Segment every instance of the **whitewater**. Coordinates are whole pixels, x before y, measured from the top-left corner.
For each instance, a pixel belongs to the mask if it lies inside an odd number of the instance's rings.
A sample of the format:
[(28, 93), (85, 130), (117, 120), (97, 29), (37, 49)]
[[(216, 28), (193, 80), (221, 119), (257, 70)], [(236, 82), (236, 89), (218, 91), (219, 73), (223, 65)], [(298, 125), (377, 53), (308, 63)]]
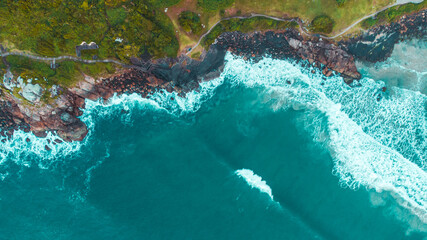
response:
[[(396, 203), (397, 208), (392, 210), (394, 217), (408, 225), (407, 233), (415, 232), (427, 232), (427, 97), (418, 83), (417, 87), (413, 89), (395, 86), (367, 77), (348, 86), (338, 74), (327, 78), (315, 68), (304, 66), (294, 61), (273, 59), (266, 57), (258, 62), (250, 62), (227, 53), (225, 67), (220, 77), (214, 80), (202, 82), (199, 89), (181, 97), (175, 92), (160, 91), (142, 99), (138, 94), (115, 96), (107, 101), (87, 101), (82, 119), (88, 126), (90, 131), (84, 142), (57, 143), (58, 137), (51, 133), (45, 138), (37, 138), (33, 134), (17, 131), (11, 139), (1, 138), (0, 163), (3, 168), (1, 174), (3, 180), (8, 178), (11, 169), (5, 167), (11, 162), (25, 168), (35, 165), (42, 169), (49, 169), (58, 165), (63, 157), (76, 158), (95, 141), (93, 132), (98, 131), (97, 121), (125, 112), (121, 117), (121, 123), (132, 127), (140, 124), (132, 117), (132, 112), (148, 112), (169, 115), (174, 119), (188, 119), (216, 94), (218, 88), (228, 86), (232, 89), (254, 89), (259, 92), (261, 102), (274, 112), (289, 111), (299, 112), (298, 121), (304, 132), (311, 137), (313, 141), (327, 151), (333, 160), (332, 174), (336, 176), (341, 187), (356, 190), (363, 188), (373, 191), (372, 205), (385, 205), (385, 201)], [(251, 188), (258, 189), (260, 194), (266, 194), (272, 201), (274, 189), (262, 178), (251, 170), (243, 168), (231, 170), (238, 176), (242, 177)], [(106, 154), (102, 159), (88, 166), (85, 184), (90, 185), (90, 172), (97, 168), (110, 154)], [(424, 73), (417, 75), (420, 80)]]
[[(371, 79), (362, 79), (357, 86), (350, 87), (343, 82), (342, 78), (336, 76), (326, 80), (320, 73), (314, 74), (309, 74), (310, 69), (302, 69), (297, 64), (285, 61), (269, 59), (264, 59), (257, 63), (247, 64), (244, 60), (227, 55), (228, 63), (224, 71), (231, 79), (232, 84), (238, 85), (242, 84), (249, 88), (260, 87), (266, 88), (274, 109), (287, 108), (291, 107), (298, 110), (306, 108), (310, 110), (306, 120), (306, 127), (316, 140), (323, 142), (328, 148), (335, 161), (334, 174), (338, 175), (342, 184), (355, 189), (361, 186), (369, 188), (374, 188), (377, 192), (390, 191), (404, 207), (409, 209), (420, 218), (423, 223), (427, 225), (427, 175), (425, 171), (426, 165), (427, 133), (425, 113), (427, 97), (419, 92), (412, 92), (404, 89), (392, 88), (395, 93), (387, 99), (378, 100), (378, 94), (384, 98), (382, 91), (383, 83), (378, 83)], [(322, 126), (322, 115), (327, 116), (327, 126)]]

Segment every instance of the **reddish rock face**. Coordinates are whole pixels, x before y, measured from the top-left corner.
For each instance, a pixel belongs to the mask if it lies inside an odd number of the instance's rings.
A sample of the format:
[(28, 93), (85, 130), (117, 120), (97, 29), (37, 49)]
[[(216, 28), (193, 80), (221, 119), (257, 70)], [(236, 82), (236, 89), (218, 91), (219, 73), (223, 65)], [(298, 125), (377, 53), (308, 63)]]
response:
[(69, 89), (63, 89), (62, 94), (50, 104), (31, 105), (22, 103), (22, 100), (15, 98), (12, 94), (4, 93), (0, 99), (0, 127), (3, 131), (12, 133), (14, 129), (22, 129), (33, 132), (37, 137), (46, 137), (48, 131), (55, 132), (65, 141), (82, 141), (88, 132), (87, 126), (77, 117), (82, 116), (85, 105), (85, 99), (96, 100), (100, 98), (107, 100), (116, 93), (120, 94), (137, 92), (144, 96), (149, 92), (159, 88), (165, 88), (164, 81), (151, 76), (147, 79), (148, 75), (134, 69), (120, 70), (118, 73), (108, 78), (104, 78), (96, 80), (89, 76), (85, 76), (85, 78), (75, 86)]
[[(274, 58), (290, 58), (298, 60), (306, 60), (310, 63), (320, 68), (325, 76), (330, 76), (335, 72), (342, 74), (349, 82), (360, 77), (354, 62), (354, 56), (372, 61), (376, 61), (384, 59), (400, 37), (425, 36), (426, 30), (426, 9), (416, 14), (403, 18), (389, 26), (382, 26), (369, 32), (361, 37), (337, 44), (317, 39), (303, 39), (296, 30), (289, 30), (278, 32), (270, 32), (245, 34), (236, 32), (222, 34), (201, 61), (192, 60), (185, 56), (181, 56), (175, 59), (162, 59), (150, 62), (146, 62), (136, 59), (132, 59), (133, 67), (124, 70), (120, 70), (115, 74), (106, 78), (95, 79), (87, 75), (74, 87), (61, 90), (61, 94), (50, 104), (30, 105), (8, 93), (0, 91), (0, 127), (2, 136), (11, 135), (14, 130), (21, 129), (27, 132), (32, 131), (36, 136), (45, 137), (48, 131), (55, 132), (65, 141), (82, 141), (88, 132), (87, 126), (77, 117), (82, 115), (86, 99), (95, 100), (102, 98), (106, 100), (110, 98), (115, 94), (132, 93), (137, 93), (144, 97), (160, 89), (177, 92), (182, 94), (198, 88), (200, 81), (206, 81), (218, 77), (222, 70), (224, 62), (224, 55), (227, 50), (246, 59), (255, 60), (261, 59), (266, 54)], [(388, 47), (376, 49), (385, 49), (384, 55), (372, 56), (358, 55), (363, 49), (371, 51), (369, 47), (361, 46), (359, 41), (367, 42), (370, 38), (377, 39), (377, 35), (387, 33), (394, 38), (386, 38), (385, 43)], [(149, 68), (143, 67), (148, 63)], [(391, 34), (401, 34), (396, 36)], [(379, 43), (375, 42), (375, 47)]]
[[(252, 33), (248, 34), (237, 32), (223, 34), (218, 40), (217, 44), (227, 49), (234, 54), (242, 56), (246, 59), (256, 60), (265, 55), (268, 55), (278, 59), (289, 58), (300, 60), (306, 60), (310, 63), (314, 63), (318, 66), (322, 65), (333, 71), (340, 73), (346, 77), (354, 79), (359, 79), (360, 75), (356, 67), (353, 56), (349, 54), (337, 45), (326, 41), (321, 41), (317, 39), (305, 39), (299, 35), (296, 30), (291, 29), (283, 32), (274, 32), (270, 31), (262, 33)], [(332, 75), (331, 71), (325, 71), (324, 74)]]

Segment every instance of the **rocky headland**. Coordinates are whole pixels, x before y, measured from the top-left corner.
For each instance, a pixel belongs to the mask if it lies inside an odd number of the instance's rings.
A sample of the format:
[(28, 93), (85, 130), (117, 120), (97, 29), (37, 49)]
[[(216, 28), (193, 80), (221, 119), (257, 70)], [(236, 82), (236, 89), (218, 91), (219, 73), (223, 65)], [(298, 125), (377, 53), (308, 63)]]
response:
[[(267, 55), (274, 58), (284, 59), (289, 58), (298, 61), (304, 60), (317, 66), (325, 76), (329, 76), (335, 72), (342, 75), (347, 83), (362, 77), (356, 68), (355, 60), (369, 61), (373, 62), (385, 60), (391, 53), (395, 44), (400, 41), (411, 38), (425, 38), (427, 29), (427, 10), (423, 10), (414, 14), (401, 17), (398, 21), (370, 29), (357, 36), (336, 42), (317, 36), (308, 36), (295, 29), (247, 33), (231, 32), (222, 34), (210, 48), (208, 52), (203, 53), (200, 60), (195, 60), (183, 55), (173, 59), (144, 60), (135, 58), (132, 62), (136, 68), (121, 68), (115, 73), (108, 76), (95, 78), (85, 75), (83, 80), (74, 86), (66, 89), (56, 86), (44, 91), (50, 91), (52, 99), (49, 103), (40, 103), (40, 90), (34, 85), (27, 84), (22, 86), (25, 91), (19, 94), (25, 99), (17, 97), (8, 91), (0, 90), (0, 124), (1, 134), (10, 136), (16, 130), (32, 131), (36, 135), (42, 137), (46, 136), (47, 132), (55, 132), (65, 141), (81, 141), (88, 132), (87, 126), (78, 118), (83, 114), (86, 99), (94, 100), (101, 99), (107, 100), (115, 94), (124, 94), (137, 93), (145, 97), (158, 90), (164, 89), (170, 92), (175, 91), (183, 95), (187, 92), (196, 89), (201, 81), (207, 81), (220, 76), (224, 63), (224, 57), (227, 51), (246, 59), (256, 61)], [(4, 79), (3, 85), (9, 84), (6, 88), (13, 88), (13, 84), (22, 84), (8, 74)]]

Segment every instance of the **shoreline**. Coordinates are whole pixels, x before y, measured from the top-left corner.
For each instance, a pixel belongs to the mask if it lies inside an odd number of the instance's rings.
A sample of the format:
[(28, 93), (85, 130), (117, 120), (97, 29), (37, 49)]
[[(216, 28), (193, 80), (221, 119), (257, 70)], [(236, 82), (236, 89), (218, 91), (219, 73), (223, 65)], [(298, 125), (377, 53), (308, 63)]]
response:
[[(132, 62), (137, 68), (121, 69), (114, 74), (105, 78), (101, 77), (96, 79), (86, 75), (76, 86), (65, 89), (60, 89), (61, 94), (52, 103), (41, 106), (26, 104), (9, 93), (0, 90), (0, 134), (11, 136), (15, 130), (32, 131), (37, 137), (45, 137), (48, 132), (56, 132), (59, 137), (66, 141), (82, 141), (88, 132), (87, 126), (79, 119), (85, 106), (85, 99), (96, 100), (100, 98), (106, 100), (115, 95), (137, 93), (143, 97), (162, 89), (170, 92), (174, 91), (181, 95), (198, 88), (201, 81), (206, 81), (217, 78), (221, 73), (224, 63), (224, 57), (227, 52), (240, 56), (248, 60), (257, 61), (267, 55), (279, 59), (292, 59), (298, 61), (305, 61), (317, 67), (327, 77), (335, 73), (342, 75), (347, 84), (362, 77), (355, 66), (355, 60), (373, 62), (383, 61), (388, 58), (397, 42), (414, 38), (425, 38), (427, 34), (427, 10), (425, 9), (411, 15), (402, 16), (397, 22), (379, 26), (366, 31), (360, 36), (337, 42), (314, 36), (307, 37), (299, 31), (294, 29), (246, 33), (236, 32), (227, 32), (222, 34), (210, 48), (208, 52), (203, 53), (200, 60), (194, 60), (184, 54), (174, 59), (161, 59), (154, 61), (146, 61), (134, 58)], [(138, 67), (142, 69), (150, 65), (149, 71), (141, 71)]]

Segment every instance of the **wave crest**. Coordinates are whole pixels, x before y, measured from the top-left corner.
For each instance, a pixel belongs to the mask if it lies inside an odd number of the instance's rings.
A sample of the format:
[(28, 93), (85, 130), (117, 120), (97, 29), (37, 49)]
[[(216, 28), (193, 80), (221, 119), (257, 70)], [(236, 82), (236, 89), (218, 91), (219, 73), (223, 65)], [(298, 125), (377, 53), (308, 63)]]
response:
[[(321, 141), (329, 150), (334, 160), (335, 166), (333, 172), (339, 177), (342, 184), (353, 189), (363, 186), (380, 192), (385, 191), (390, 192), (401, 206), (411, 210), (423, 223), (427, 223), (427, 174), (423, 169), (426, 165), (426, 146), (424, 140), (427, 135), (425, 112), (426, 97), (421, 94), (393, 87), (393, 92), (385, 94), (382, 90), (385, 84), (368, 79), (362, 79), (358, 86), (348, 87), (340, 77), (336, 76), (326, 78), (317, 71), (312, 75), (311, 69), (305, 69), (293, 62), (266, 58), (256, 63), (249, 63), (240, 58), (227, 55), (227, 63), (224, 73), (235, 86), (255, 87), (266, 88), (276, 110), (283, 108), (306, 109), (306, 129), (310, 131), (315, 140)], [(397, 128), (396, 124), (406, 123)]]

